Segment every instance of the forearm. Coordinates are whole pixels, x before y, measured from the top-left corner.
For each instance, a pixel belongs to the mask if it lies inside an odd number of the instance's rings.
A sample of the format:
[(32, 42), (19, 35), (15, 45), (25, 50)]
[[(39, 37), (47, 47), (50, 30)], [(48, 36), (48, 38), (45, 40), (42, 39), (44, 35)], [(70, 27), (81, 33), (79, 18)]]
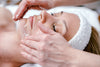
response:
[(85, 53), (87, 52), (83, 53), (84, 54), (80, 57), (79, 62), (79, 66), (77, 67), (100, 67), (100, 56), (98, 55), (93, 54), (89, 53)]
[(74, 49), (72, 50), (75, 52), (71, 52), (75, 55), (72, 57), (76, 58), (71, 61), (75, 63), (72, 64), (77, 67), (100, 67), (100, 56), (98, 55), (97, 55), (90, 53), (78, 50)]
[(54, 6), (56, 7), (57, 6), (62, 6), (67, 5), (68, 6), (79, 5), (83, 5), (84, 4), (94, 2), (99, 0), (53, 0), (55, 4)]

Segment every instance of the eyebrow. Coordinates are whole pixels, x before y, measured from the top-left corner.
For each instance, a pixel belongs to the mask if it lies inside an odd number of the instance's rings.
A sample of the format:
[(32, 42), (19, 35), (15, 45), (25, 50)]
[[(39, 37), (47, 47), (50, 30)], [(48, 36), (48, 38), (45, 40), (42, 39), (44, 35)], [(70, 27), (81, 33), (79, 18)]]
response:
[[(52, 16), (54, 16), (54, 14), (59, 14), (57, 13), (51, 13)], [(65, 12), (62, 11), (58, 13), (61, 13), (61, 15)]]

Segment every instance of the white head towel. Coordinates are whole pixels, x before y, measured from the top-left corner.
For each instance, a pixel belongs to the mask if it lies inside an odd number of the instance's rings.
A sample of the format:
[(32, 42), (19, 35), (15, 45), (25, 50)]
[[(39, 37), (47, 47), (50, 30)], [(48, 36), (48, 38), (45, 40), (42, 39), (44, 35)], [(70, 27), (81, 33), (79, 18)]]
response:
[[(86, 17), (83, 17), (85, 16), (81, 14), (81, 9), (78, 7), (74, 7), (76, 8), (72, 7), (68, 8), (70, 7), (57, 7), (55, 8), (54, 8), (48, 11), (50, 13), (57, 13), (62, 11), (75, 14), (78, 16), (79, 16), (80, 22), (80, 26), (78, 31), (75, 35), (71, 40), (69, 40), (70, 45), (74, 48), (82, 50), (86, 47), (90, 39), (91, 35), (91, 26), (88, 21)], [(79, 11), (79, 9), (80, 9), (80, 10)]]

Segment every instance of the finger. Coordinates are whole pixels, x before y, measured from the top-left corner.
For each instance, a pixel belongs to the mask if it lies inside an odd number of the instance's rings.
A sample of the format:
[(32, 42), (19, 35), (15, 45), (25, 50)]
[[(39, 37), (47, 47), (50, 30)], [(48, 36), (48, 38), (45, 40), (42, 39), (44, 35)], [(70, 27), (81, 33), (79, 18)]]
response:
[(45, 9), (37, 5), (35, 6), (31, 6), (29, 9), (41, 10)]
[(19, 4), (19, 6), (15, 14), (13, 19), (16, 20), (18, 20), (24, 16), (24, 15), (27, 11), (27, 6), (28, 8), (27, 2), (28, 1), (24, 0)]
[[(47, 0), (28, 0), (28, 3), (33, 6), (36, 5), (38, 5), (41, 9), (46, 9), (44, 10), (49, 9), (51, 8), (49, 4), (51, 2)], [(41, 8), (41, 7), (42, 7), (43, 8)]]
[(44, 33), (53, 35), (54, 34), (56, 33), (52, 30), (46, 27), (40, 22), (38, 24), (39, 29)]
[(30, 40), (25, 40), (20, 42), (22, 42), (22, 44), (23, 44), (31, 48), (31, 49), (40, 50), (41, 48), (38, 44), (37, 42)]
[(20, 45), (23, 50), (32, 56), (39, 58), (37, 59), (42, 59), (43, 55), (43, 52), (42, 51), (38, 51), (30, 48), (26, 46), (21, 44), (22, 45)]
[(24, 52), (21, 52), (21, 55), (34, 63), (38, 63), (39, 61), (40, 60), (35, 57), (31, 55), (26, 52), (22, 51)]
[(48, 1), (46, 0), (27, 0), (27, 1), (30, 6), (33, 5), (31, 6), (38, 5), (42, 5), (40, 6), (44, 5), (48, 6)]

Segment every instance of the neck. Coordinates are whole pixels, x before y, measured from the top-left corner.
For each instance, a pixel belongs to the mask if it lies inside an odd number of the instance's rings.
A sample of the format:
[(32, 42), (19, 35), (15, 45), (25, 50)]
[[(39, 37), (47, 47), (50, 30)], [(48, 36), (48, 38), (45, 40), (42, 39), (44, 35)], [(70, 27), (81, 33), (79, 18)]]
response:
[(0, 67), (19, 67), (23, 64), (19, 63), (9, 62), (0, 62)]

